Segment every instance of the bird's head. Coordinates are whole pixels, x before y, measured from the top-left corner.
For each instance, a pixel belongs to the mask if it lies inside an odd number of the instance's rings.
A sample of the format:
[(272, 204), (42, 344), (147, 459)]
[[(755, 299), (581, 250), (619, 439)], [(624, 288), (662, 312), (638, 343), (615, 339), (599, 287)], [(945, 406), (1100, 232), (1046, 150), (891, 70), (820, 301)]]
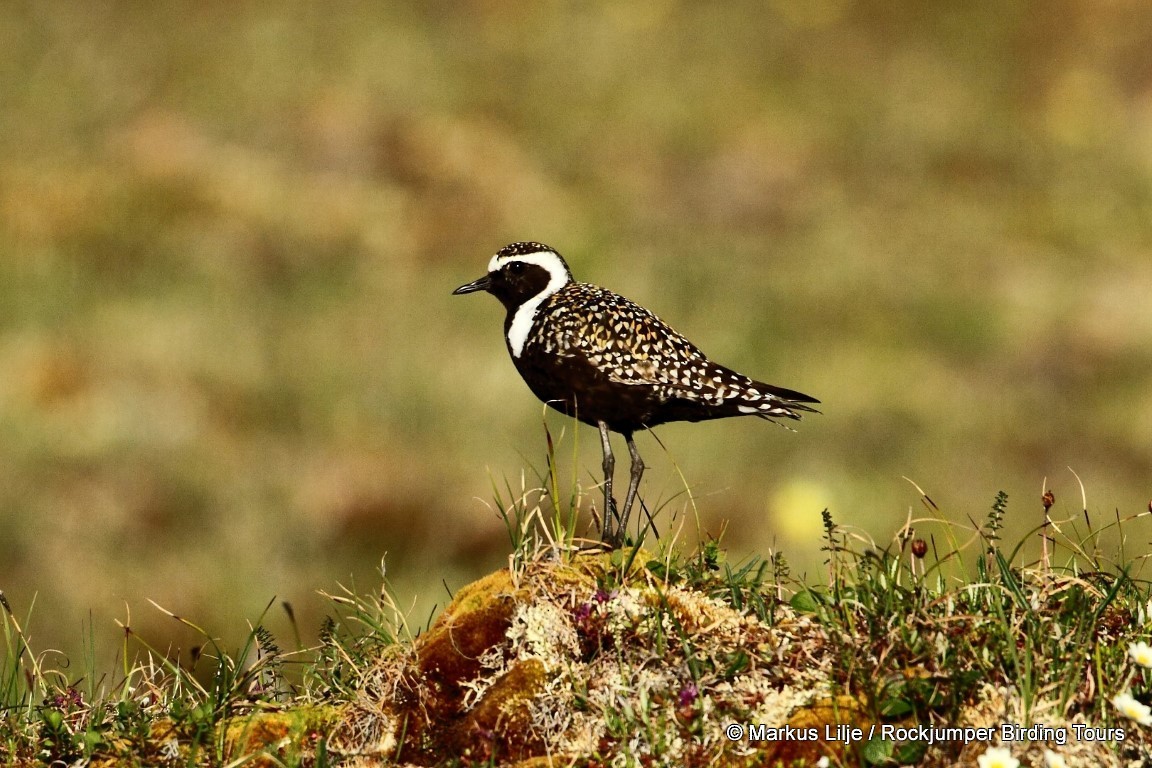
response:
[(541, 301), (573, 280), (570, 271), (560, 254), (549, 246), (536, 242), (517, 242), (506, 246), (496, 253), (489, 262), (487, 275), (455, 289), (453, 296), (480, 291), (487, 291), (500, 300), (510, 311), (534, 299)]

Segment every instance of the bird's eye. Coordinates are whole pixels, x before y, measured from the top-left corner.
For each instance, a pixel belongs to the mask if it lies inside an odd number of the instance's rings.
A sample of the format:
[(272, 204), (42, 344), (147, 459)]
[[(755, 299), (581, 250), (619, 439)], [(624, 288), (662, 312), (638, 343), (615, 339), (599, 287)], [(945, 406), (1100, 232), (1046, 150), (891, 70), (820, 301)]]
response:
[(516, 275), (522, 274), (525, 269), (525, 264), (522, 262), (511, 262), (508, 267), (511, 274)]

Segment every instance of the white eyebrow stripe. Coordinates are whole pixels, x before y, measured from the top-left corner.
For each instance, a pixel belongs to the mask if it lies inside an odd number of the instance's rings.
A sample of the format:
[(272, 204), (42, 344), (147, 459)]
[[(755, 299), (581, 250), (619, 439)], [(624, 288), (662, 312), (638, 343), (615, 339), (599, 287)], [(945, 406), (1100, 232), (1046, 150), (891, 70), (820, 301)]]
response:
[(567, 270), (559, 257), (555, 252), (548, 250), (543, 250), (522, 254), (494, 255), (489, 262), (488, 272), (496, 272), (509, 262), (520, 261), (544, 267), (550, 274), (554, 274), (557, 269), (567, 274)]

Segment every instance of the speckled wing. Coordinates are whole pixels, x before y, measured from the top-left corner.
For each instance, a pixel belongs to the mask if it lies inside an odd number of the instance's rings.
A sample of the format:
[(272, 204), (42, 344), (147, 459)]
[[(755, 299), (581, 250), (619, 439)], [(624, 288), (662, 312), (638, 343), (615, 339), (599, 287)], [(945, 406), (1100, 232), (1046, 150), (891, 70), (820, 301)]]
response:
[(712, 362), (694, 345), (651, 312), (618, 294), (589, 284), (572, 283), (557, 294), (549, 309), (555, 334), (556, 355), (581, 357), (616, 383), (650, 388), (661, 401), (685, 404), (695, 403), (711, 411), (707, 417), (753, 414), (767, 418), (783, 417), (800, 418), (793, 410), (813, 410), (796, 402), (816, 402), (809, 396), (761, 383)]

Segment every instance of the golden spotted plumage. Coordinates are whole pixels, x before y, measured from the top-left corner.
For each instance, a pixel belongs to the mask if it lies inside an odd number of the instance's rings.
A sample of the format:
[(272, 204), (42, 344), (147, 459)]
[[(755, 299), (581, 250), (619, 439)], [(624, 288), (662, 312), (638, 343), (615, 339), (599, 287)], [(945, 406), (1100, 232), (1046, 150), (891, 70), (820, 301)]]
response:
[(775, 405), (765, 412), (777, 416), (789, 416), (779, 398), (765, 396), (754, 380), (711, 362), (697, 347), (651, 312), (624, 297), (592, 284), (571, 282), (543, 302), (538, 309), (525, 349), (525, 355), (537, 349), (548, 355), (581, 359), (603, 372), (610, 381), (627, 386), (651, 387), (656, 398), (666, 401), (678, 398), (719, 406), (727, 401)]

